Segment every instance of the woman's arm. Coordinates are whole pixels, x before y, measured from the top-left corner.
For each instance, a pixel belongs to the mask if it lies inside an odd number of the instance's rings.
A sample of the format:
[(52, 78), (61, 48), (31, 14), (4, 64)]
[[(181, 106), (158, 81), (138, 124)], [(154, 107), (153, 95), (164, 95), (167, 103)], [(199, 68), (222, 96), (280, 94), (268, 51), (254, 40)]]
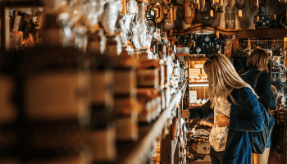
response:
[[(259, 103), (256, 97), (249, 88), (244, 88), (243, 91), (242, 95), (243, 103), (242, 109), (243, 111), (238, 110), (238, 118), (231, 118), (229, 128), (236, 131), (253, 132), (258, 132), (262, 129), (263, 123), (263, 118), (260, 106), (259, 107)], [(233, 110), (237, 110), (240, 108), (239, 107), (235, 109), (230, 109)]]
[(188, 109), (188, 118), (192, 119), (197, 118), (202, 118), (200, 119), (204, 118), (209, 117), (213, 115), (213, 110), (211, 107), (210, 109), (211, 103), (209, 99), (205, 104), (201, 105), (203, 106), (201, 107), (192, 108)]

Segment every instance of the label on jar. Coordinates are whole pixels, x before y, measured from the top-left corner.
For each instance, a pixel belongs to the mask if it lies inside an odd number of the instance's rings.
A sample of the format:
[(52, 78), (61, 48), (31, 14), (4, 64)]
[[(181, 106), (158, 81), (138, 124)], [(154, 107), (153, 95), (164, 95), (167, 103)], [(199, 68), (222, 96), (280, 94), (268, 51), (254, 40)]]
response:
[(151, 101), (149, 101), (145, 103), (143, 107), (143, 109), (140, 113), (138, 117), (138, 121), (141, 122), (143, 122), (150, 123), (152, 119), (151, 113), (152, 109), (151, 110), (152, 106)]
[(135, 98), (131, 98), (130, 97), (126, 98), (115, 98), (114, 110), (112, 111), (116, 114), (122, 114), (126, 115), (131, 113), (133, 111), (139, 111), (141, 106), (140, 106)]
[(57, 72), (45, 73), (31, 76), (27, 78), (26, 82), (24, 100), (25, 98), (25, 107), (26, 113), (28, 118), (34, 120), (48, 120), (71, 119), (82, 118), (86, 116), (88, 111), (89, 101), (90, 96), (89, 89), (90, 82), (89, 75), (86, 73), (76, 72), (78, 71), (72, 72)]
[(17, 110), (15, 105), (12, 101), (12, 98), (15, 87), (14, 81), (10, 77), (6, 76), (1, 76), (0, 79), (0, 124), (2, 124), (12, 122), (16, 120), (17, 116)]
[(133, 111), (129, 117), (121, 117), (117, 118), (116, 123), (117, 121), (116, 128), (116, 136), (118, 141), (136, 141), (138, 138), (138, 120), (138, 116), (137, 112)]
[(100, 43), (102, 42), (100, 41), (88, 41), (87, 48), (88, 51), (90, 52), (102, 54), (104, 51), (103, 52), (102, 47)]
[(135, 71), (131, 69), (132, 70), (118, 70), (114, 71), (114, 93), (119, 95), (124, 94), (134, 95), (136, 92), (136, 75)]
[(137, 85), (140, 86), (148, 86), (157, 87), (159, 83), (159, 79), (158, 70), (157, 68), (153, 69), (149, 69), (139, 70), (137, 72)]
[(96, 72), (92, 72), (91, 75), (91, 100), (93, 104), (103, 104), (107, 103), (111, 104), (112, 107), (113, 103), (113, 75), (112, 71), (101, 71), (103, 72), (98, 71)]

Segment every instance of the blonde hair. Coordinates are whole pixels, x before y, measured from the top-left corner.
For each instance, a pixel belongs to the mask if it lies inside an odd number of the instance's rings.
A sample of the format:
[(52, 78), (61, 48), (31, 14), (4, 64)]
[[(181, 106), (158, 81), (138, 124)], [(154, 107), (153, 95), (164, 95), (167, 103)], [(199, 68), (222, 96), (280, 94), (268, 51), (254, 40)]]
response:
[(252, 91), (256, 96), (255, 92), (250, 85), (243, 81), (236, 71), (234, 67), (227, 57), (224, 55), (218, 54), (216, 54), (212, 56), (204, 63), (204, 70), (207, 75), (208, 79), (209, 86), (208, 91), (209, 96), (212, 103), (211, 107), (213, 108), (215, 104), (216, 99), (219, 97), (225, 97), (230, 96), (232, 101), (236, 104), (238, 104), (230, 94), (233, 89), (239, 89), (245, 87), (246, 87), (252, 90)]
[(268, 65), (269, 56), (268, 54), (264, 49), (260, 48), (255, 48), (251, 53), (247, 60), (247, 65), (249, 66), (253, 66), (257, 68), (257, 69), (261, 71), (265, 70), (268, 74), (269, 72), (268, 66), (267, 63)]

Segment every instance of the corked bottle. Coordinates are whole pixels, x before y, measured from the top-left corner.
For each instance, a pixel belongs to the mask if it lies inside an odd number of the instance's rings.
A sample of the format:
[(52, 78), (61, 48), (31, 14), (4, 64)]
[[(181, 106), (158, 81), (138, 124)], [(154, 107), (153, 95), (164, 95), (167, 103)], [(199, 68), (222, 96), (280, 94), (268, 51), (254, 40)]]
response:
[(17, 66), (21, 57), (18, 53), (12, 53), (4, 52), (1, 54), (0, 67), (0, 124), (0, 163), (9, 163), (13, 164), (19, 162), (18, 156), (19, 148), (18, 139), (19, 135), (18, 131), (19, 123), (19, 109), (17, 105), (17, 101), (15, 98), (15, 94), (17, 83), (16, 79), (17, 79), (16, 73), (20, 67)]
[(22, 93), (22, 109), (25, 114), (25, 130), (23, 135), (24, 141), (22, 146), (23, 150), (22, 162), (35, 163), (90, 163), (89, 153), (84, 151), (84, 131), (83, 127), (89, 122), (88, 118), (90, 97), (89, 92), (90, 81), (89, 74), (82, 61), (78, 61), (82, 54), (77, 49), (71, 48), (63, 48), (61, 45), (61, 30), (56, 21), (57, 13), (47, 13), (44, 17), (42, 28), (42, 36), (43, 46), (36, 49), (27, 50), (21, 68), (21, 74), (23, 78)]
[(114, 100), (113, 99), (113, 72), (111, 64), (111, 59), (107, 55), (93, 54), (88, 55), (88, 60), (91, 64), (90, 70), (91, 84), (91, 100), (90, 109), (91, 107), (90, 122), (87, 128), (88, 133), (87, 144), (91, 147), (93, 154), (92, 160), (94, 163), (105, 162), (114, 162), (116, 159), (116, 149), (115, 145), (116, 137), (116, 131), (114, 122), (113, 111)]
[(114, 56), (113, 61), (115, 62), (114, 75), (114, 102), (115, 102), (113, 110), (116, 116), (116, 120), (117, 124), (116, 123), (117, 139), (119, 141), (129, 141), (131, 140), (136, 141), (138, 138), (138, 127), (137, 123), (138, 119), (138, 113), (140, 109), (140, 106), (136, 98), (136, 72), (135, 70), (138, 58), (127, 55), (127, 53), (123, 53), (119, 56)]

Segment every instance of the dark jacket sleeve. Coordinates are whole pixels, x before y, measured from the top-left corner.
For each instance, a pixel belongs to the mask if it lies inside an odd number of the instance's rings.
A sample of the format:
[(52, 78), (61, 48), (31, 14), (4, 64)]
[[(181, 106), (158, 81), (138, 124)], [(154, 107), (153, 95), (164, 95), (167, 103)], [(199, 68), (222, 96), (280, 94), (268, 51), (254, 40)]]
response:
[(257, 93), (259, 93), (261, 94), (257, 96), (260, 96), (260, 101), (264, 101), (264, 104), (268, 107), (266, 108), (271, 108), (272, 110), (276, 110), (275, 99), (271, 89), (271, 81), (270, 76), (266, 73), (265, 72), (260, 76), (264, 77), (259, 79), (261, 83), (261, 85), (255, 88)]
[[(245, 88), (242, 94), (243, 98), (243, 109), (242, 113), (240, 113), (240, 110), (237, 118), (230, 118), (230, 123), (229, 128), (236, 131), (253, 132), (259, 132), (261, 129), (263, 125), (263, 118), (260, 106), (256, 96), (253, 93), (249, 88)], [(236, 109), (230, 109), (233, 110), (239, 110), (239, 107), (237, 106), (236, 105)], [(245, 117), (240, 117), (243, 116)]]
[(189, 110), (189, 118), (192, 119), (196, 118), (200, 118), (200, 119), (209, 117), (213, 115), (214, 110), (210, 107), (211, 105), (211, 103), (209, 99), (205, 104), (202, 105), (202, 107), (191, 108), (187, 110)]

